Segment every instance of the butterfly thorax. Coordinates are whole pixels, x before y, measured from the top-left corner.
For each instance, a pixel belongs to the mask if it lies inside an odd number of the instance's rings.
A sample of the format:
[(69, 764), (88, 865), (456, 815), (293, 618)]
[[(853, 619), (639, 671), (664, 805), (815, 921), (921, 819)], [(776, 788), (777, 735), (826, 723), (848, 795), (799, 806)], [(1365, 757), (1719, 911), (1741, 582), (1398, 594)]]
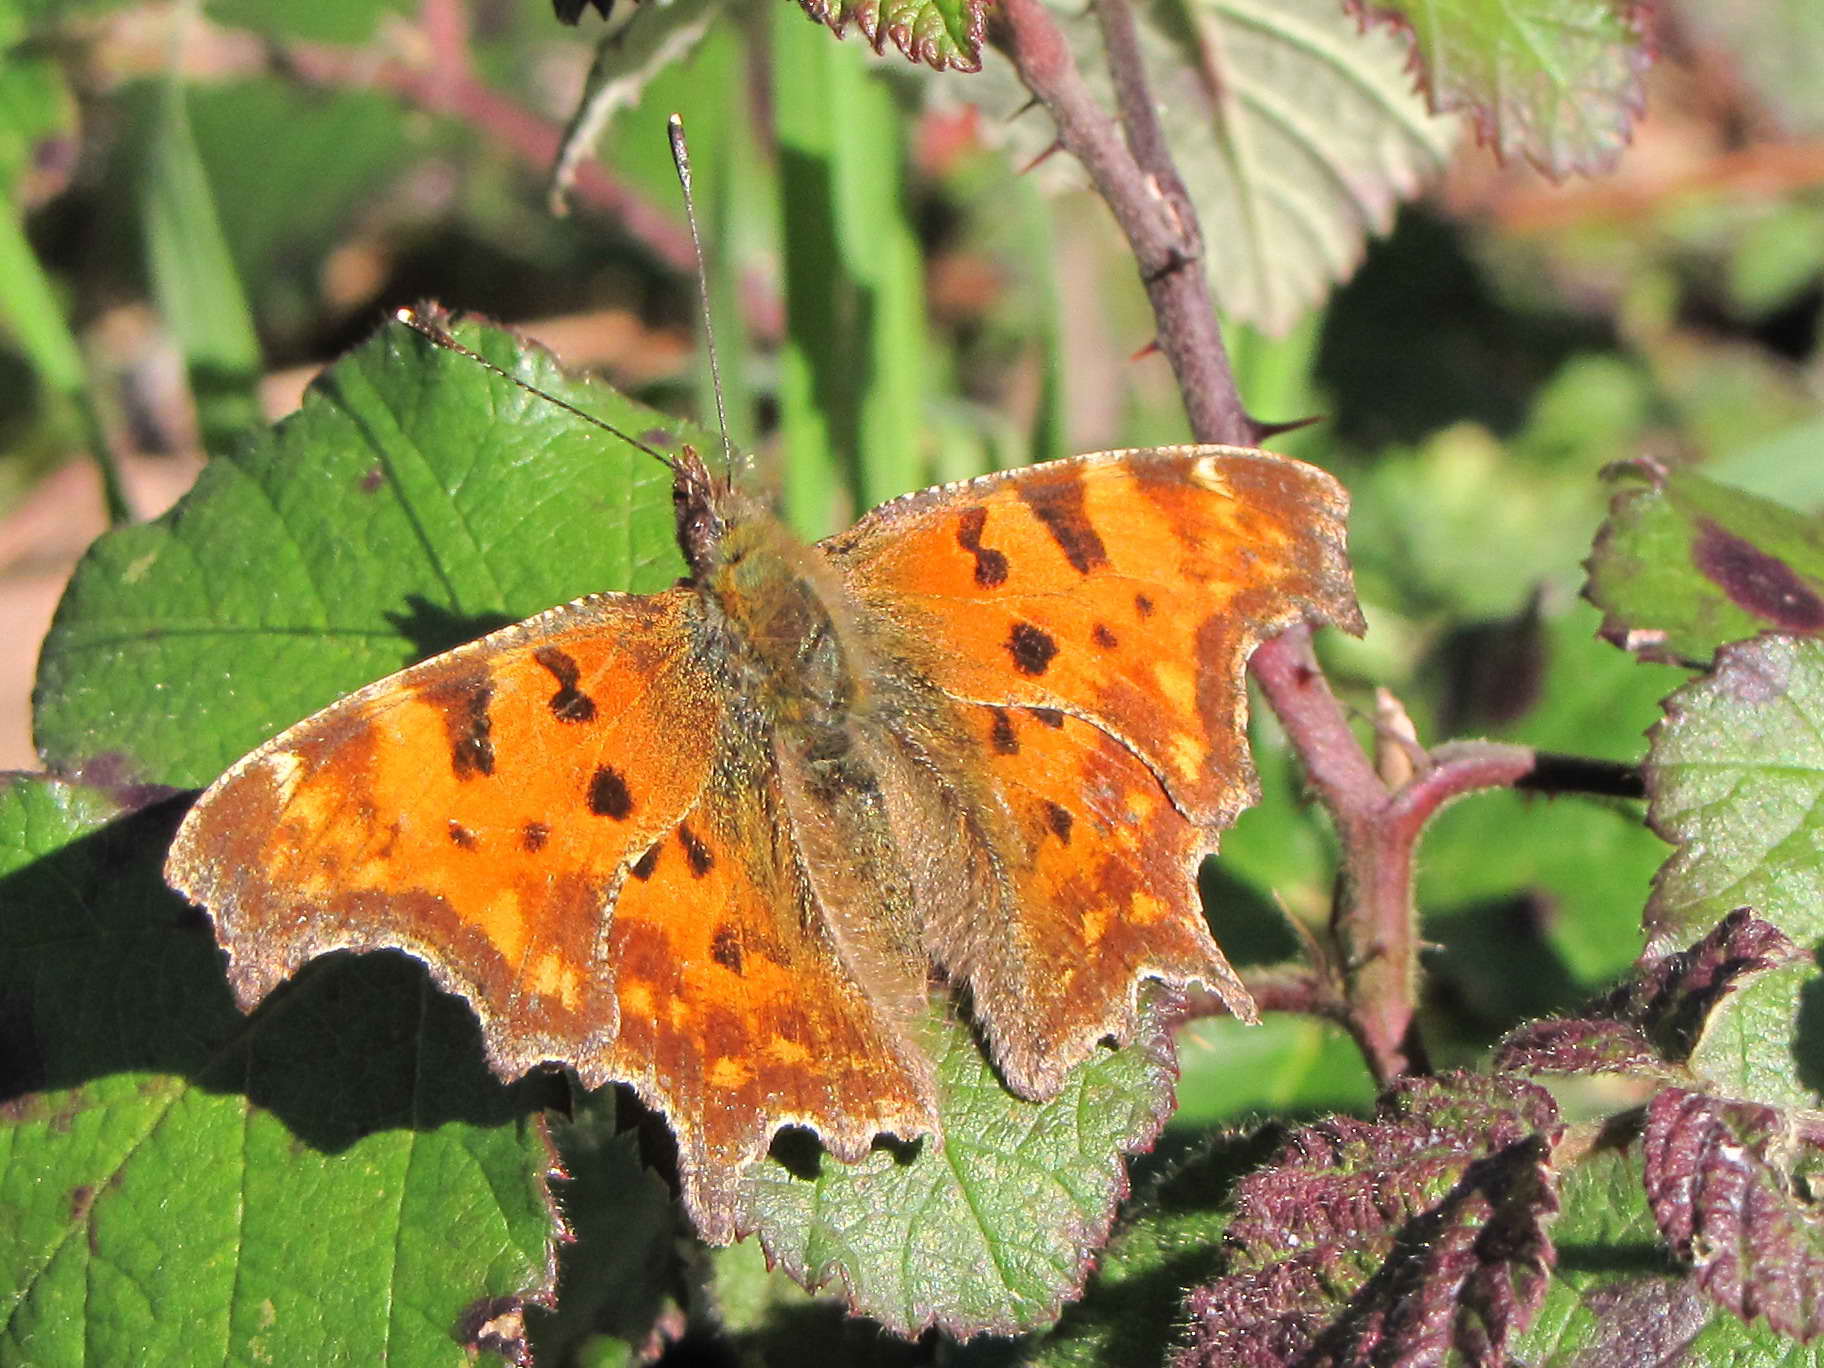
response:
[(760, 706), (776, 725), (841, 728), (864, 693), (858, 673), (862, 655), (850, 625), (855, 615), (846, 594), (820, 553), (800, 540), (774, 516), (761, 512), (728, 526), (699, 582), (713, 624), (745, 697)]

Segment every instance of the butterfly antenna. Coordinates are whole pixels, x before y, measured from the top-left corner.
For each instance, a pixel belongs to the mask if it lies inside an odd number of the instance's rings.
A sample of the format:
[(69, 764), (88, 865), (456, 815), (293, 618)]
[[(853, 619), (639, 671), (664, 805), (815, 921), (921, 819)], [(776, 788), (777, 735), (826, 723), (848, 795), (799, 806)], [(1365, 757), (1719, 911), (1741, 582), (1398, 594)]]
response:
[(718, 422), (727, 469), (732, 473), (735, 465), (734, 447), (730, 438), (717, 350), (709, 302), (709, 290), (704, 257), (695, 210), (690, 162), (681, 116), (674, 112), (668, 119), (668, 135), (676, 172), (681, 186), (687, 223), (692, 240), (700, 295), (705, 336)]
[(529, 393), (606, 432), (660, 462), (675, 474), (680, 470), (677, 459), (606, 421), (554, 395), (523, 380), (457, 340), (448, 332), (425, 320), (411, 307), (394, 309), (393, 318), (423, 336), (438, 346), (472, 361)]

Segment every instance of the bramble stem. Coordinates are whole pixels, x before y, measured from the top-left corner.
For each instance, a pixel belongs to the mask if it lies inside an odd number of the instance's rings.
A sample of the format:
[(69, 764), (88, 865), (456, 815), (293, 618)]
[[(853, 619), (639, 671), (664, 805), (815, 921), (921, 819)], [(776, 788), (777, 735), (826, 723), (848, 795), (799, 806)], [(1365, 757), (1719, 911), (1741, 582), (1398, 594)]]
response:
[(999, 39), (1025, 83), (1054, 119), (1060, 145), (1083, 165), (1129, 241), (1155, 317), (1157, 344), (1174, 369), (1193, 435), (1199, 441), (1252, 445), (1261, 433), (1246, 411), (1235, 385), (1201, 261), (1203, 247), (1195, 212), (1176, 172), (1156, 118), (1126, 0), (1097, 0), (1096, 9), (1110, 53), (1127, 130), (1096, 103), (1043, 0), (1002, 0)]

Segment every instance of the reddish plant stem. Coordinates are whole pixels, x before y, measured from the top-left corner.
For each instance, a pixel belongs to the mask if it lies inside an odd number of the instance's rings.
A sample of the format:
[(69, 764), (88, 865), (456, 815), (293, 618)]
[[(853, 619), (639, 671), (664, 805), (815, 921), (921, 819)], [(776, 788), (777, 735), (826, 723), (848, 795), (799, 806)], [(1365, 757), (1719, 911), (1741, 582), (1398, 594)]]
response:
[(1344, 852), (1331, 928), (1341, 959), (1347, 1009), (1343, 1017), (1380, 1083), (1428, 1067), (1413, 1022), (1417, 990), (1418, 919), (1413, 900), (1413, 858), (1423, 829), (1444, 804), (1471, 791), (1516, 785), (1534, 772), (1538, 757), (1530, 748), (1479, 741), (1448, 743), (1429, 752), (1423, 768), (1408, 782), (1391, 789), (1383, 782), (1356, 741), (1311, 652), (1309, 627), (1297, 627), (1259, 649), (1252, 660), (1253, 673), (1305, 764), (1310, 783), (1334, 818)]
[[(370, 53), (326, 44), (297, 42), (285, 45), (281, 59), (293, 74), (309, 84), (339, 88), (379, 88), (413, 107), (455, 119), (472, 126), (520, 160), (534, 166), (550, 166), (562, 139), (559, 127), (496, 92), (466, 70), (452, 70), (439, 66), (419, 68), (393, 59), (375, 63)], [(575, 188), (578, 198), (613, 216), (666, 263), (684, 272), (694, 267), (688, 237), (681, 225), (601, 169), (598, 162), (589, 161), (580, 169)]]

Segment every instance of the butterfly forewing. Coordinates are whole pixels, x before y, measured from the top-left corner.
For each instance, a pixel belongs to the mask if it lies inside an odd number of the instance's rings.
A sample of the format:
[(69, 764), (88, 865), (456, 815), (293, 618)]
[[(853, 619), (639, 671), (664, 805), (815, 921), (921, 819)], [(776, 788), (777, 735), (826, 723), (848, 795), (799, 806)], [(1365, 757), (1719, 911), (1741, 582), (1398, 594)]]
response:
[(1103, 1037), (1130, 1034), (1141, 979), (1205, 983), (1244, 1016), (1253, 1006), (1208, 933), (1196, 892), (1195, 864), (1255, 793), (1246, 747), (1245, 662), (1259, 642), (1301, 619), (1361, 629), (1344, 549), (1345, 494), (1323, 471), (1264, 453), (1215, 446), (1100, 453), (925, 491), (886, 504), (825, 545), (863, 606), (863, 613), (952, 704), (955, 730), (973, 736), (979, 805), (1013, 814), (992, 855), (1002, 888), (982, 890), (975, 907), (931, 918), (926, 930), (932, 957), (965, 983), (1006, 1078), (1021, 1093), (1046, 1097)]
[[(181, 828), (167, 864), (168, 881), (212, 913), (241, 1004), (250, 1007), (310, 958), (333, 949), (402, 948), (426, 960), (441, 985), (468, 998), (481, 1016), (494, 1066), (510, 1076), (550, 1058), (575, 1058), (616, 1029), (612, 970), (601, 953), (605, 913), (629, 866), (697, 804), (708, 781), (722, 706), (688, 648), (696, 597), (678, 591), (651, 597), (600, 595), (556, 609), (405, 670), (341, 700), (252, 752), (202, 796)], [(652, 747), (650, 737), (683, 728), (696, 744)]]

